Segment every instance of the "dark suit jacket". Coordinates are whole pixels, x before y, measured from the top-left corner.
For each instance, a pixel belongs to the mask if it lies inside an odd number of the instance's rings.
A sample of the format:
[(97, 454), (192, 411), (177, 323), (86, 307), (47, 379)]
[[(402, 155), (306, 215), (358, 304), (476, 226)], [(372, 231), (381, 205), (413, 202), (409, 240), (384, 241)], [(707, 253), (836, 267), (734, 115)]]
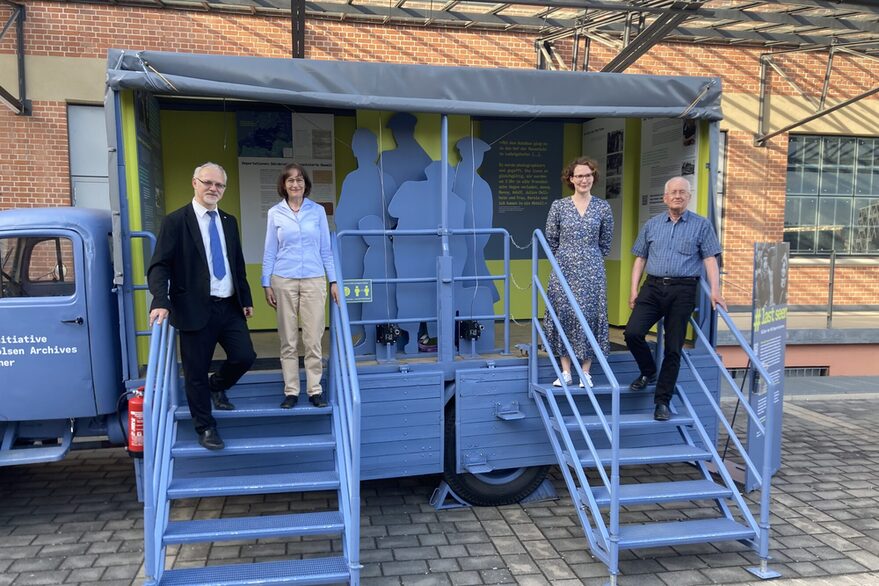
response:
[[(151, 310), (157, 308), (170, 309), (170, 324), (180, 331), (192, 331), (201, 329), (208, 323), (211, 308), (210, 293), (210, 276), (207, 258), (196, 215), (191, 203), (165, 216), (147, 274), (149, 289), (153, 296)], [(228, 258), (237, 302), (242, 307), (253, 307), (250, 289), (246, 279), (246, 270), (236, 218), (218, 209), (222, 223)]]

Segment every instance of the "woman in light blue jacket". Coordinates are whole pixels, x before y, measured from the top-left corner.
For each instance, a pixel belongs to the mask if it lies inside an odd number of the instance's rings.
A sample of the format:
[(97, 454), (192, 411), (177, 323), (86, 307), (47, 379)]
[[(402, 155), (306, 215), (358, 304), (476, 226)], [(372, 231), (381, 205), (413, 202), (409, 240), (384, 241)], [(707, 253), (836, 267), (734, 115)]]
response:
[(301, 325), (308, 398), (315, 407), (325, 407), (326, 403), (320, 382), (322, 375), (322, 356), (321, 339), (325, 328), (326, 280), (330, 282), (330, 294), (338, 304), (338, 290), (326, 213), (323, 206), (308, 199), (313, 184), (304, 167), (296, 163), (290, 163), (284, 167), (277, 181), (277, 192), (282, 201), (269, 209), (262, 272), (262, 283), (267, 301), (277, 312), (278, 329), (281, 342), (281, 363), (284, 380), (284, 399), (280, 406), (285, 409), (296, 406), (300, 391), (298, 344)]

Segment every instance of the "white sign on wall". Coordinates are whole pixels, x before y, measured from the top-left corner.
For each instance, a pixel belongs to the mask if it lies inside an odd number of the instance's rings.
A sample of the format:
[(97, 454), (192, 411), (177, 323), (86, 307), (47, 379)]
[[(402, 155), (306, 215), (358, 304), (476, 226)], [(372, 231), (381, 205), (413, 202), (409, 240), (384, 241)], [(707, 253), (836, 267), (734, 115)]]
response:
[(643, 225), (649, 218), (668, 209), (663, 202), (664, 185), (671, 177), (682, 176), (690, 181), (693, 194), (688, 208), (695, 211), (697, 202), (696, 168), (698, 148), (697, 126), (695, 120), (667, 119), (643, 119), (642, 123), (640, 183), (639, 192), (639, 226)]
[[(595, 119), (583, 124), (582, 151), (583, 155), (595, 159), (598, 164), (599, 180), (594, 183), (592, 193), (607, 200), (617, 221), (622, 217), (623, 161), (625, 119)], [(618, 226), (614, 233), (611, 250), (607, 258), (609, 260), (621, 260), (621, 231)]]

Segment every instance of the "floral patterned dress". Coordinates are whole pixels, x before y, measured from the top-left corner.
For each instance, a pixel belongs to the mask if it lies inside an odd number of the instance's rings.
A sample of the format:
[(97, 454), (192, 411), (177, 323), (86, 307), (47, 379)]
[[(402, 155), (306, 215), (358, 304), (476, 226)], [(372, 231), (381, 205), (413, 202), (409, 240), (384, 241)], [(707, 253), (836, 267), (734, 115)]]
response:
[[(614, 227), (612, 210), (607, 202), (593, 195), (585, 212), (581, 217), (571, 197), (554, 201), (548, 215), (545, 233), (547, 241), (574, 296), (605, 357), (609, 351), (606, 284), (604, 258), (610, 251)], [(595, 354), (568, 300), (556, 275), (551, 274), (547, 294), (579, 362), (595, 358)], [(564, 356), (568, 354), (547, 310), (544, 320), (544, 326), (550, 346), (547, 350), (558, 356)]]

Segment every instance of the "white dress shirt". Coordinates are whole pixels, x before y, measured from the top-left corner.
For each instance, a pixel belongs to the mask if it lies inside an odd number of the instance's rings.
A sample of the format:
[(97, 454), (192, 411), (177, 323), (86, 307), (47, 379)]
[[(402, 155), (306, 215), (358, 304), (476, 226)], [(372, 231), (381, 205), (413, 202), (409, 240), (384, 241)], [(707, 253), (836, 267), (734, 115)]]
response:
[(210, 295), (224, 298), (231, 297), (234, 292), (234, 288), (222, 222), (222, 212), (217, 208), (216, 223), (224, 256), (223, 260), (226, 271), (225, 277), (218, 279), (213, 275), (212, 266), (212, 258), (209, 229), (211, 218), (208, 214), (208, 210), (193, 197), (192, 205), (196, 215), (207, 259), (208, 270), (210, 275)]

